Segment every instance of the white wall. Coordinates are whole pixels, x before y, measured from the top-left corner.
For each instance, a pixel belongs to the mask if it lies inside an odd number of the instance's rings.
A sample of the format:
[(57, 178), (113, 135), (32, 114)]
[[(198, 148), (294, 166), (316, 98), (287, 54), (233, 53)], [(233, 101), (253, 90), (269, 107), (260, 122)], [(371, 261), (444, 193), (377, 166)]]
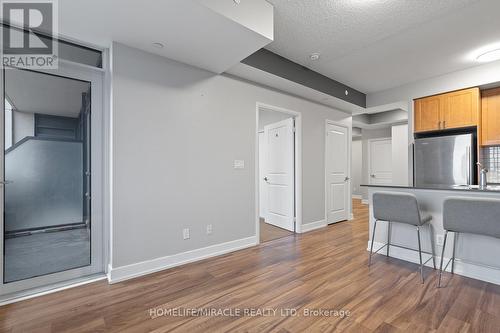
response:
[(28, 136), (34, 136), (34, 114), (25, 112), (13, 111), (13, 142), (14, 144), (18, 142), (24, 138)]
[(363, 156), (362, 151), (363, 151), (361, 138), (356, 138), (352, 140), (352, 164), (351, 177), (352, 195), (362, 196), (362, 190), (360, 186), (362, 184)]
[(500, 82), (500, 61), (490, 63), (486, 64), (428, 79), (419, 81), (384, 91), (373, 93), (367, 95), (367, 106), (370, 107), (402, 101), (408, 101), (411, 107), (413, 99), (465, 88), (485, 85), (493, 83)]
[(4, 149), (6, 150), (12, 146), (13, 142), (13, 115), (14, 111), (12, 110), (12, 106), (6, 97), (4, 100), (4, 114), (5, 112), (4, 119)]
[(5, 108), (4, 111), (4, 149), (6, 150), (10, 148), (13, 144), (13, 111), (9, 108), (10, 109)]
[[(303, 135), (303, 224), (325, 219), (324, 175), (325, 118), (351, 125), (352, 119), (342, 112), (226, 76), (216, 75), (116, 43), (113, 47), (113, 121), (112, 129), (113, 151), (113, 174), (112, 269), (226, 242), (255, 236), (256, 207), (255, 198), (256, 103), (260, 102), (301, 112)], [(236, 159), (245, 159), (245, 170), (235, 170), (232, 163)], [(182, 240), (182, 228), (191, 228), (191, 239)], [(213, 225), (213, 234), (206, 235), (206, 227), (209, 223)]]
[(409, 183), (409, 170), (408, 166), (409, 160), (408, 125), (406, 123), (402, 125), (396, 125), (392, 126), (391, 130), (392, 148), (392, 170), (393, 184), (407, 186)]

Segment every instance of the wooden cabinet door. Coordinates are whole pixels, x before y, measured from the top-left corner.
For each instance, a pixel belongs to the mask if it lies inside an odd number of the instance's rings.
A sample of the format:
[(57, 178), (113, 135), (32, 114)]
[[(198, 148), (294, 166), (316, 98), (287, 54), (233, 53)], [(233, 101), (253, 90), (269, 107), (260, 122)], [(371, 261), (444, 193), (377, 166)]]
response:
[(443, 109), (442, 128), (447, 129), (474, 126), (478, 126), (480, 105), (480, 95), (479, 88), (468, 89), (449, 93), (443, 95), (444, 101)]
[(486, 146), (487, 145), (500, 145), (500, 88), (496, 88), (494, 89), (486, 90), (482, 92), (481, 129), (481, 144)]
[(429, 97), (415, 100), (414, 109), (414, 122), (415, 132), (420, 132), (436, 130), (440, 130), (441, 115), (441, 111), (443, 107), (443, 101), (442, 96), (433, 96)]

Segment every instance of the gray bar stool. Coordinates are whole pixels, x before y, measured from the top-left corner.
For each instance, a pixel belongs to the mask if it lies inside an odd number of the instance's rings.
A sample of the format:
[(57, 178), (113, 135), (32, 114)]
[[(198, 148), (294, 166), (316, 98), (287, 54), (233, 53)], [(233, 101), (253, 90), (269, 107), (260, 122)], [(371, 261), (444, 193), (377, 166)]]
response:
[(441, 285), (443, 268), (444, 254), (447, 241), (448, 232), (454, 232), (454, 238), (452, 256), (448, 261), (444, 269), (445, 271), (451, 261), (451, 273), (454, 274), (454, 269), (456, 245), (459, 233), (467, 233), (500, 238), (500, 200), (490, 199), (472, 199), (452, 197), (446, 199), (443, 205), (443, 226), (446, 232), (445, 233), (440, 265), (438, 283), (438, 289)]
[[(373, 228), (372, 238), (368, 265), (370, 266), (373, 253), (378, 253), (382, 248), (387, 247), (387, 255), (389, 258), (389, 250), (391, 246), (412, 250), (413, 249), (398, 245), (390, 244), (391, 234), (391, 228), (393, 222), (408, 224), (416, 227), (418, 244), (418, 248), (420, 263), (421, 282), (424, 283), (423, 266), (432, 259), (435, 270), (436, 268), (435, 257), (434, 252), (433, 239), (430, 226), (429, 227), (429, 233), (431, 240), (431, 253), (422, 251), (421, 244), (420, 227), (428, 223), (432, 220), (432, 216), (426, 216), (422, 218), (416, 197), (414, 195), (405, 193), (379, 192), (373, 193), (373, 213), (375, 220)], [(388, 231), (387, 243), (374, 252), (373, 251), (374, 239), (378, 220), (388, 222), (387, 233)], [(432, 255), (426, 262), (422, 261), (422, 253)]]

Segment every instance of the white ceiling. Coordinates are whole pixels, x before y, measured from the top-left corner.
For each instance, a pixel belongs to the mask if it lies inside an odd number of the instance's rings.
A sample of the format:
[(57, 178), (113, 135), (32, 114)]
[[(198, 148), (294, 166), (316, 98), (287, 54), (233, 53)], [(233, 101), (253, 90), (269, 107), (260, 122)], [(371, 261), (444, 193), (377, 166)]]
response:
[(25, 112), (71, 117), (75, 118), (79, 115), (82, 103), (82, 93), (87, 92), (89, 87), (89, 83), (71, 79), (22, 70), (8, 69), (5, 72), (5, 88), (6, 94), (15, 109)]
[[(267, 0), (275, 6), (275, 41), (266, 48), (282, 56), (366, 93), (376, 92), (419, 80), (471, 67), (479, 64), (470, 59), (470, 52), (488, 44), (500, 42), (500, 0), (294, 0)], [(313, 63), (309, 58), (309, 54), (320, 51), (321, 57), (319, 61)]]
[[(59, 0), (59, 33), (72, 39), (107, 47), (114, 41), (217, 73), (222, 72), (272, 41), (273, 25), (272, 5), (263, 0), (243, 1), (239, 6), (232, 0), (170, 0), (166, 1), (152, 0), (87, 0), (83, 1), (67, 0)], [(163, 43), (165, 48), (155, 48), (152, 43)]]

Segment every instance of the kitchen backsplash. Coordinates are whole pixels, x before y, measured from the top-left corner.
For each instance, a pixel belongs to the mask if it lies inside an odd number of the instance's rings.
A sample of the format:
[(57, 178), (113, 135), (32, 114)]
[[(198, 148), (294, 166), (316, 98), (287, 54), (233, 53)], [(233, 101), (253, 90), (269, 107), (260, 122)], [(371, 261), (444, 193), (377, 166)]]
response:
[(500, 183), (500, 146), (492, 146), (490, 147), (483, 147), (481, 150), (480, 161), (483, 165), (483, 166), (489, 170), (488, 175), (488, 183)]

